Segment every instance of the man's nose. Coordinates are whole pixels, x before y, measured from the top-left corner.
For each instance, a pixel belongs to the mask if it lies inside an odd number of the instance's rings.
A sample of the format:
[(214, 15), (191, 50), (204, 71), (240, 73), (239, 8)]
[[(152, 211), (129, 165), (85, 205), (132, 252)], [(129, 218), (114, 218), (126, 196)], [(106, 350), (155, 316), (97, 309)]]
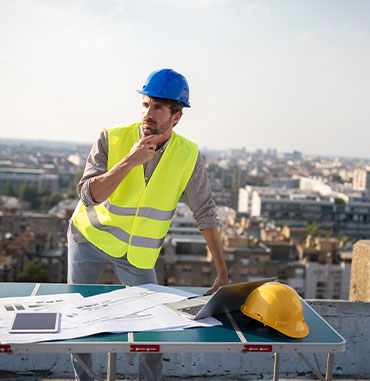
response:
[(144, 114), (146, 117), (150, 117), (153, 113), (153, 111), (152, 107), (148, 106), (150, 107), (145, 108), (144, 113)]

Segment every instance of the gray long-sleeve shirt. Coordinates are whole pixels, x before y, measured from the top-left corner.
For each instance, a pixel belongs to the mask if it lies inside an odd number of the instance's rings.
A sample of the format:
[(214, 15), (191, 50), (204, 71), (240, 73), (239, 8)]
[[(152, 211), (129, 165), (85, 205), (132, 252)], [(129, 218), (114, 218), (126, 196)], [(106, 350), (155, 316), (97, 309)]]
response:
[[(217, 218), (215, 210), (215, 204), (212, 199), (212, 195), (202, 157), (199, 152), (197, 160), (191, 177), (184, 191), (185, 200), (191, 210), (200, 230), (217, 227)], [(88, 156), (85, 169), (82, 177), (77, 187), (78, 196), (86, 207), (99, 204), (93, 200), (91, 196), (89, 183), (91, 178), (102, 174), (107, 171), (108, 154), (108, 139), (107, 130), (103, 129), (97, 141), (93, 146)], [(144, 173), (146, 184), (149, 181), (162, 156), (165, 149), (169, 143), (171, 136), (164, 145), (156, 151), (153, 158), (144, 164)], [(72, 231), (74, 239), (77, 241), (86, 240), (72, 224)]]

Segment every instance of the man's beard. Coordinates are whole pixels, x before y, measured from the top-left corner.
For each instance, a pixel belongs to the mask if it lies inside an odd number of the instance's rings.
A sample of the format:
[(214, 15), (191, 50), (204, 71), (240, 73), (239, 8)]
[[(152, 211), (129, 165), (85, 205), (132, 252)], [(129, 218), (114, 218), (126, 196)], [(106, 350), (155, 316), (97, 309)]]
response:
[(145, 122), (150, 123), (150, 126), (144, 127), (143, 126), (143, 131), (146, 136), (153, 135), (155, 135), (163, 133), (169, 129), (171, 125), (171, 119), (170, 119), (162, 125), (159, 128), (156, 121), (150, 118), (143, 121), (144, 124)]

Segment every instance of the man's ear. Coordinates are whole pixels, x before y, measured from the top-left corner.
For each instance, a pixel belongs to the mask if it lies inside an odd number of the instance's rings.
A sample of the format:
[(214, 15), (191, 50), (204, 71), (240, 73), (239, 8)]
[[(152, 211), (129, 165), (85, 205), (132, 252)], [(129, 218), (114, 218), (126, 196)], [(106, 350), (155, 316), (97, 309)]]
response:
[(173, 116), (173, 123), (176, 124), (179, 122), (182, 116), (182, 112), (181, 111), (177, 111)]

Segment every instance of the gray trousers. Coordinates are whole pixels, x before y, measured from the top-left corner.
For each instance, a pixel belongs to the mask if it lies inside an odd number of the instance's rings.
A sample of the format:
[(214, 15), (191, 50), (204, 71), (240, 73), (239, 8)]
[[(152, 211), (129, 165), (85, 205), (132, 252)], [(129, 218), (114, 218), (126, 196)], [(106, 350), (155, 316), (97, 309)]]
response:
[[(133, 266), (127, 261), (126, 257), (120, 258), (114, 258), (105, 253), (90, 243), (77, 243), (73, 238), (69, 227), (67, 236), (68, 240), (68, 284), (94, 284), (98, 283), (107, 262), (111, 264), (117, 276), (122, 284), (133, 286), (141, 284), (150, 283), (157, 284), (156, 274), (154, 269), (140, 269)], [(162, 380), (163, 360), (162, 354), (139, 354), (139, 381), (151, 381)], [(75, 372), (76, 380), (87, 381), (94, 381), (75, 361), (72, 353), (72, 364)], [(91, 354), (84, 353), (78, 355), (91, 370), (92, 364), (92, 358)]]

